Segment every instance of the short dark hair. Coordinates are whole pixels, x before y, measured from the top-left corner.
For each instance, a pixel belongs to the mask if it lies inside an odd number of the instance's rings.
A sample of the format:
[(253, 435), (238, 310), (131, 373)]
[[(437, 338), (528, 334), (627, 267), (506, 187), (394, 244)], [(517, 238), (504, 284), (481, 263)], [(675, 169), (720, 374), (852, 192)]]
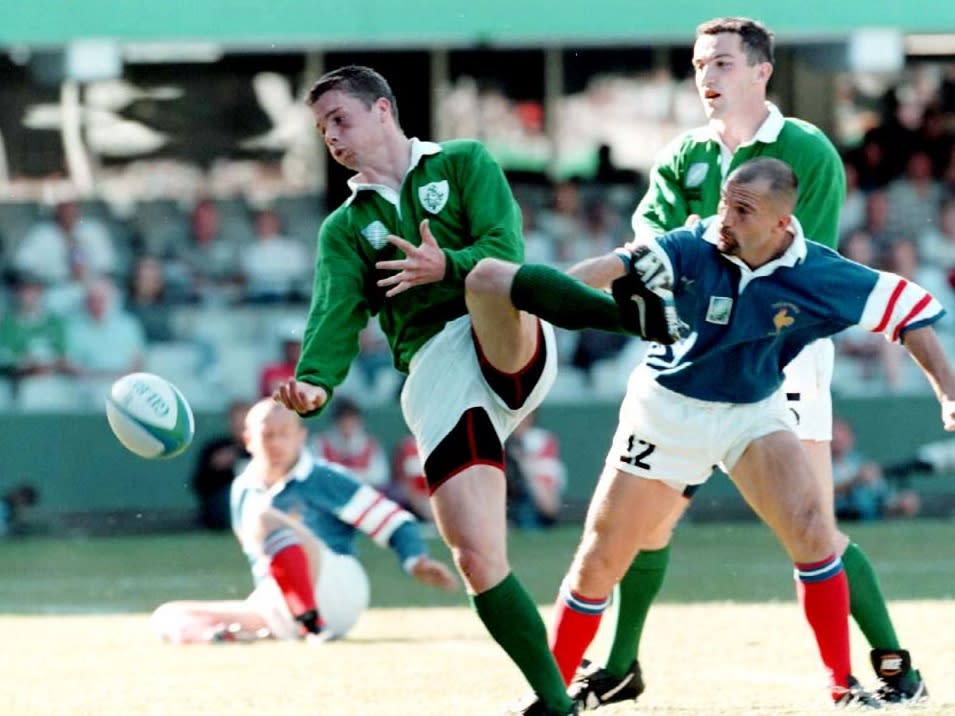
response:
[(327, 92), (337, 90), (362, 101), (366, 108), (370, 108), (376, 100), (383, 97), (390, 102), (392, 116), (397, 124), (399, 118), (396, 98), (387, 80), (379, 73), (370, 67), (358, 65), (347, 65), (331, 71), (319, 78), (308, 93), (306, 104), (311, 107)]
[(338, 420), (345, 417), (363, 417), (363, 412), (358, 404), (352, 400), (343, 396), (339, 396), (336, 400), (332, 413), (333, 420)]
[(770, 157), (758, 157), (744, 162), (727, 177), (727, 182), (732, 181), (744, 184), (748, 184), (762, 180), (768, 181), (769, 193), (776, 198), (789, 204), (794, 207), (798, 196), (799, 184), (797, 176), (789, 164), (778, 159)]
[(740, 35), (742, 46), (750, 65), (754, 65), (763, 62), (774, 63), (774, 33), (758, 21), (743, 17), (723, 17), (706, 21), (697, 27), (696, 36), (730, 33)]

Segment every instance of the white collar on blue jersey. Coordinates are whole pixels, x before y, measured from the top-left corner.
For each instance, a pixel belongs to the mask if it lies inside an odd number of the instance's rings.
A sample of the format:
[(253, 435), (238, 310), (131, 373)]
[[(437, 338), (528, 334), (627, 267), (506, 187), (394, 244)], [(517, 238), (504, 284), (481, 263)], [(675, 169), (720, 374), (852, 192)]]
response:
[(310, 450), (306, 446), (302, 451), (298, 460), (290, 472), (285, 481), (294, 480), (304, 480), (310, 475), (315, 465), (315, 460)]
[[(344, 203), (349, 205), (360, 190), (372, 190), (380, 194), (386, 199), (397, 206), (399, 198), (397, 192), (390, 188), (380, 184), (361, 182), (359, 173), (348, 179), (347, 184), (351, 191), (350, 195)], [(422, 157), (436, 154), (442, 152), (442, 147), (434, 142), (420, 140), (413, 136), (410, 140), (411, 155), (410, 162), (406, 175), (416, 168)]]
[(271, 496), (278, 494), (292, 480), (301, 481), (307, 478), (311, 473), (316, 463), (315, 458), (306, 446), (302, 451), (297, 461), (288, 474), (266, 488), (260, 472), (254, 470), (254, 463), (250, 463), (248, 467), (240, 474), (238, 479), (243, 479)]
[[(741, 267), (741, 275), (740, 292), (751, 279), (772, 274), (777, 268), (786, 267), (792, 267), (804, 260), (807, 254), (807, 243), (801, 225), (795, 216), (790, 217), (790, 228), (793, 234), (793, 241), (783, 254), (756, 269), (752, 269), (738, 257), (722, 254), (723, 258)], [(702, 238), (713, 245), (718, 245), (717, 217), (713, 216), (703, 220), (704, 230)]]

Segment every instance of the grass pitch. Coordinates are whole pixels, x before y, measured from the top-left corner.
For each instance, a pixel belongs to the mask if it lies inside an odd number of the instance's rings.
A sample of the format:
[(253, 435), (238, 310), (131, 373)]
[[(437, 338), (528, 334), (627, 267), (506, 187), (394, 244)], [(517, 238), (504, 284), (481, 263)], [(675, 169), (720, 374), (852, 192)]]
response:
[[(130, 716), (166, 714), (248, 716), (269, 714), (376, 715), (499, 714), (527, 689), (521, 677), (464, 604), (464, 595), (446, 595), (417, 585), (400, 573), (391, 555), (365, 543), (362, 554), (371, 574), (374, 606), (345, 641), (317, 646), (294, 643), (176, 647), (161, 644), (148, 630), (147, 612), (164, 599), (238, 597), (249, 591), (248, 573), (230, 536), (180, 535), (68, 541), (38, 539), (0, 544), (0, 568), (6, 576), (1, 585), (0, 714)], [(669, 578), (649, 620), (641, 655), (649, 690), (637, 703), (597, 712), (682, 715), (831, 713), (813, 639), (794, 601), (788, 561), (765, 529), (757, 525), (687, 525), (678, 531)], [(851, 530), (879, 567), (898, 630), (926, 677), (933, 698), (917, 714), (955, 714), (955, 524), (913, 521)], [(576, 527), (550, 532), (512, 535), (512, 556), (516, 569), (549, 619), (550, 605), (579, 533)], [(865, 642), (853, 631), (854, 671), (864, 683), (872, 683)], [(604, 628), (590, 652), (599, 659), (605, 652), (610, 636)]]

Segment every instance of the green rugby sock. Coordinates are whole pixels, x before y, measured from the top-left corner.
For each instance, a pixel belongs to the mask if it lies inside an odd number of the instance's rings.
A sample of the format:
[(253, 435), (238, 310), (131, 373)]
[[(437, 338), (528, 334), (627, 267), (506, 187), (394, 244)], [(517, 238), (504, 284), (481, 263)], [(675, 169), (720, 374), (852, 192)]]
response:
[(605, 667), (612, 675), (621, 676), (627, 673), (631, 663), (638, 655), (640, 641), (648, 612), (664, 581), (670, 557), (670, 545), (658, 550), (641, 551), (628, 569), (619, 586), (619, 605), (613, 642)]
[(573, 330), (589, 328), (621, 333), (630, 333), (621, 325), (619, 308), (611, 295), (603, 291), (593, 288), (557, 269), (542, 264), (528, 264), (520, 267), (514, 277), (511, 290), (511, 299), (515, 307), (533, 314), (558, 327)]
[(471, 597), (473, 607), (491, 635), (518, 667), (542, 703), (549, 708), (561, 713), (568, 712), (573, 705), (549, 648), (546, 627), (535, 604), (518, 579), (511, 573), (502, 582), (488, 590)]
[(867, 556), (857, 544), (851, 542), (841, 557), (849, 584), (851, 613), (872, 648), (895, 650), (900, 647), (877, 576), (872, 565)]

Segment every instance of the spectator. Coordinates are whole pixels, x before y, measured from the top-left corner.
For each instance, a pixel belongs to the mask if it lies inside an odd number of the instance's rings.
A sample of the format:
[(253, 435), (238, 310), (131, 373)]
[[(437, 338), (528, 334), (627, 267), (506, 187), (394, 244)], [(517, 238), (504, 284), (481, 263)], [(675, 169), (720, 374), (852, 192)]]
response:
[(240, 265), (245, 284), (246, 300), (255, 303), (271, 303), (291, 300), (308, 289), (308, 281), (312, 272), (311, 259), (305, 247), (301, 242), (283, 235), (280, 216), (273, 210), (266, 208), (257, 214), (255, 221), (256, 242), (243, 250), (240, 260)]
[(540, 227), (539, 220), (539, 213), (537, 207), (533, 205), (531, 201), (526, 201), (521, 204), (522, 220), (522, 231), (525, 247), (525, 262), (530, 263), (536, 263), (553, 264), (556, 260), (556, 243), (554, 238)]
[(838, 519), (868, 521), (889, 517), (911, 517), (916, 515), (920, 508), (920, 501), (917, 494), (910, 490), (894, 491), (885, 479), (878, 464), (866, 458), (856, 450), (854, 432), (850, 424), (843, 419), (835, 418), (833, 422), (832, 440), (831, 445), (836, 515)]
[(947, 279), (950, 285), (955, 286), (955, 194), (944, 200), (939, 211), (939, 217), (936, 225), (929, 228), (920, 234), (917, 240), (921, 256), (928, 263), (933, 265), (946, 272)]
[(640, 174), (633, 170), (621, 168), (614, 163), (610, 145), (604, 143), (599, 145), (597, 152), (597, 165), (593, 179), (595, 183), (606, 184), (624, 184), (635, 189), (643, 182)]
[(301, 352), (302, 343), (299, 328), (297, 327), (284, 326), (280, 333), (281, 356), (278, 361), (266, 364), (260, 371), (259, 380), (260, 397), (266, 397), (271, 396), (273, 391), (281, 384), (295, 375), (295, 368)]
[[(883, 259), (883, 269), (897, 274), (924, 287), (938, 299), (947, 310), (952, 311), (954, 295), (944, 271), (940, 266), (922, 261), (919, 248), (915, 241), (910, 238), (900, 238), (892, 243), (885, 252)], [(944, 331), (948, 322), (944, 317), (935, 329)]]
[(622, 334), (587, 328), (578, 332), (576, 339), (576, 344), (570, 361), (573, 366), (581, 371), (589, 386), (593, 388), (594, 382), (593, 367), (601, 361), (615, 358), (630, 342), (633, 337)]
[(170, 285), (178, 299), (195, 300), (213, 304), (231, 300), (237, 294), (239, 274), (238, 245), (228, 237), (222, 235), (219, 209), (211, 199), (201, 199), (194, 205), (190, 219), (190, 241), (186, 246), (178, 248), (170, 263)]
[(166, 300), (165, 279), (162, 263), (155, 257), (145, 255), (137, 258), (129, 275), (128, 288), (126, 299), (126, 310), (142, 324), (146, 340), (150, 342), (159, 342), (170, 341), (174, 338), (169, 304)]
[(40, 221), (26, 234), (15, 251), (12, 264), (17, 270), (31, 273), (42, 279), (50, 285), (69, 282), (82, 282), (95, 275), (113, 273), (117, 267), (117, 256), (109, 231), (103, 223), (95, 219), (82, 217), (80, 205), (76, 201), (68, 200), (55, 205), (53, 221)]
[(890, 234), (915, 236), (923, 231), (934, 226), (937, 219), (943, 196), (942, 185), (934, 178), (932, 160), (924, 150), (916, 149), (909, 155), (905, 165), (905, 174), (891, 182), (886, 191), (888, 206), (888, 230)]
[(192, 490), (198, 499), (197, 523), (207, 530), (226, 530), (231, 527), (229, 499), (232, 481), (244, 468), (249, 458), (243, 437), (244, 421), (251, 404), (243, 400), (235, 400), (228, 407), (228, 433), (212, 439), (203, 445), (197, 458), (190, 482)]
[(100, 277), (89, 282), (85, 289), (84, 312), (68, 317), (66, 326), (68, 369), (75, 376), (93, 381), (111, 382), (122, 375), (142, 369), (144, 360), (145, 336), (142, 325), (138, 319), (122, 308), (118, 300), (115, 285), (111, 279)]
[(0, 538), (22, 535), (29, 531), (24, 515), (25, 511), (36, 504), (39, 498), (38, 491), (34, 486), (27, 484), (21, 484), (7, 491), (0, 499)]
[(860, 146), (850, 151), (847, 156), (847, 161), (857, 170), (859, 186), (865, 192), (884, 188), (894, 176), (892, 167), (887, 163), (886, 152), (877, 128), (866, 131)]
[(62, 318), (48, 311), (44, 303), (45, 287), (43, 281), (35, 275), (19, 272), (13, 278), (15, 303), (12, 311), (5, 314), (0, 322), (0, 369), (15, 379), (60, 372), (66, 368), (66, 350), (64, 324)]
[(430, 501), (430, 496), (423, 467), (414, 437), (408, 434), (395, 447), (392, 457), (392, 479), (388, 494), (392, 499), (413, 513), (420, 521), (433, 522), (434, 518)]
[(629, 239), (631, 230), (621, 217), (606, 201), (595, 199), (587, 204), (582, 214), (580, 233), (561, 244), (562, 252), (560, 258), (564, 263), (575, 264), (586, 259), (609, 252)]
[(933, 173), (936, 178), (941, 178), (944, 173), (950, 152), (955, 145), (955, 137), (947, 129), (946, 124), (947, 118), (938, 101), (928, 105), (924, 110), (918, 132), (918, 143), (932, 160)]
[(866, 195), (865, 212), (865, 220), (862, 229), (869, 234), (879, 251), (883, 250), (899, 236), (890, 224), (890, 210), (887, 192), (883, 189), (878, 189), (870, 192)]
[(545, 233), (553, 238), (555, 250), (559, 261), (566, 261), (575, 244), (586, 231), (583, 221), (583, 215), (579, 184), (577, 180), (566, 180), (558, 183), (554, 188), (553, 206), (541, 212), (538, 223), (540, 227)]
[(536, 425), (536, 411), (526, 416), (507, 440), (505, 446), (509, 500), (509, 519), (517, 528), (536, 529), (553, 526), (558, 519), (566, 486), (566, 469), (560, 458), (558, 440), (555, 434)]
[(846, 197), (839, 218), (839, 236), (844, 237), (850, 232), (861, 228), (865, 220), (865, 213), (866, 197), (859, 184), (859, 174), (855, 166), (844, 159), (843, 166), (846, 177)]
[(375, 391), (379, 380), (383, 372), (390, 371), (396, 374), (393, 368), (393, 361), (390, 348), (378, 321), (377, 317), (371, 317), (364, 329), (359, 333), (359, 347), (360, 351), (355, 361), (355, 366), (361, 374), (366, 389), (371, 392)]
[[(889, 361), (890, 367), (886, 369), (887, 356), (892, 349), (882, 335), (857, 326), (852, 326), (833, 337), (837, 358), (834, 365), (833, 386), (836, 391), (846, 393), (880, 391), (887, 385), (897, 384), (896, 372), (899, 368), (897, 359)], [(840, 251), (846, 258), (874, 268), (878, 262), (878, 253), (874, 241), (866, 231), (858, 228), (845, 236), (840, 245)]]
[(328, 461), (344, 466), (361, 481), (380, 490), (386, 489), (390, 480), (388, 460), (379, 441), (367, 431), (362, 411), (357, 404), (342, 396), (338, 396), (332, 410), (333, 424), (331, 429), (318, 433), (313, 439), (313, 449), (318, 456)]
[[(935, 328), (941, 340), (953, 334), (952, 319), (950, 313), (955, 303), (955, 294), (950, 286), (944, 273), (939, 267), (920, 262), (917, 244), (911, 239), (905, 238), (893, 242), (886, 251), (883, 261), (883, 269), (897, 274), (926, 288), (950, 312), (936, 323)], [(906, 351), (900, 344), (883, 341), (883, 362), (887, 386), (891, 391), (904, 393), (925, 392), (927, 387), (919, 369), (906, 355)]]

